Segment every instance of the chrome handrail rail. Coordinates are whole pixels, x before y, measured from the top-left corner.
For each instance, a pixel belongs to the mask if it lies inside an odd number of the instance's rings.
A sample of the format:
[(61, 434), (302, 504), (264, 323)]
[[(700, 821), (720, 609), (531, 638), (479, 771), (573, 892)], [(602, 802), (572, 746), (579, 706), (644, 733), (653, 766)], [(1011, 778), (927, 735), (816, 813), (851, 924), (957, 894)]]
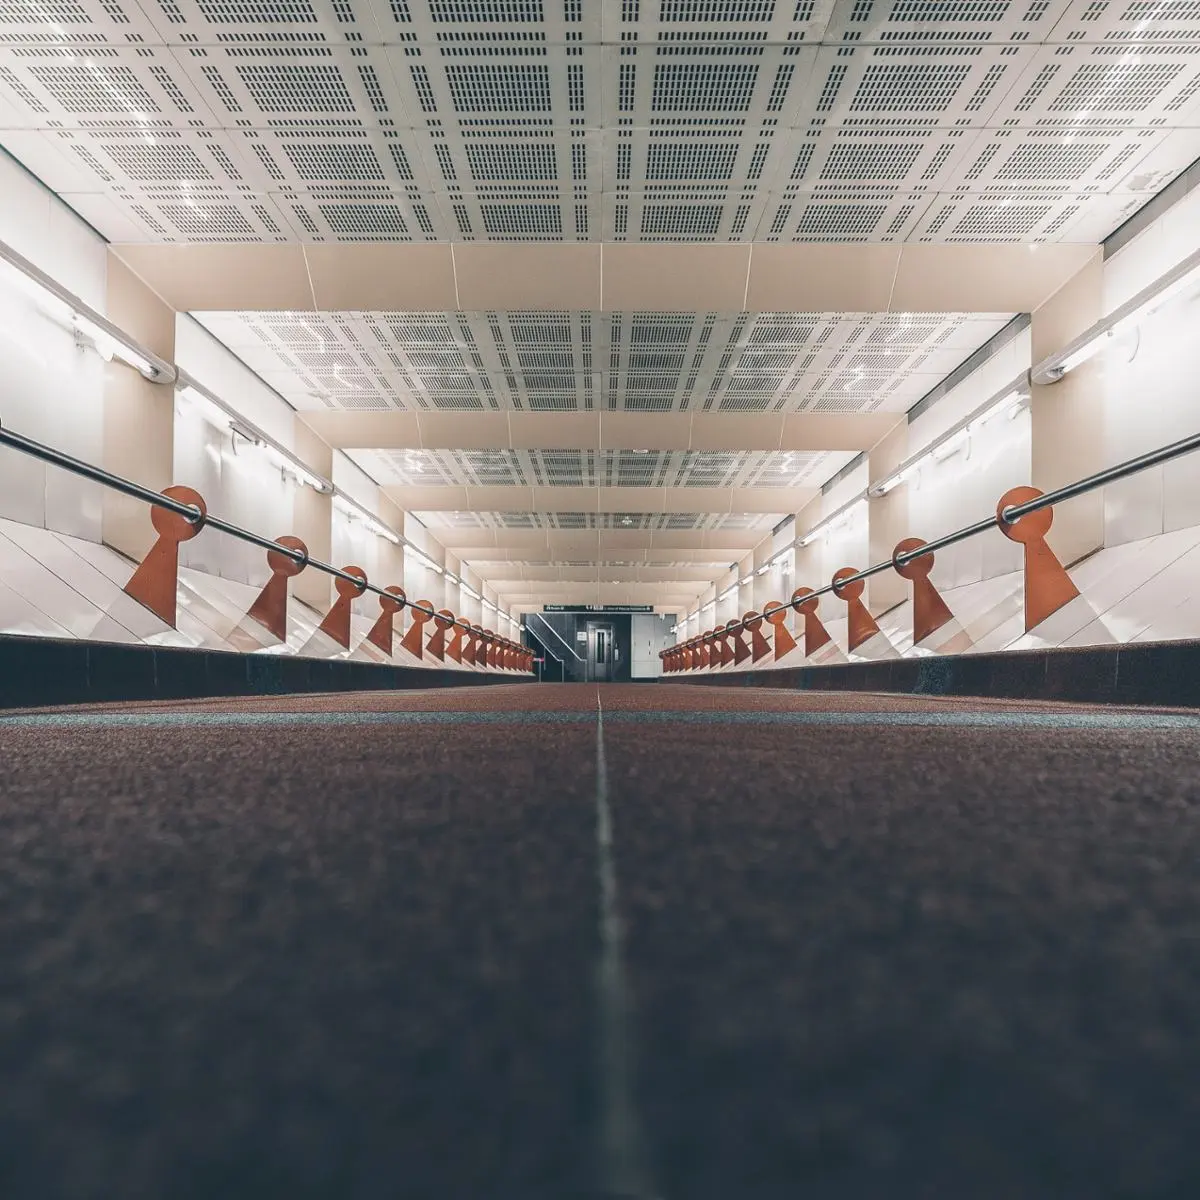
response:
[[(205, 514), (197, 507), (174, 499), (6, 428), (0, 423), (0, 444), (8, 447), (150, 505), (159, 507), (183, 517), (191, 523), (209, 527), (271, 552), (280, 554), (297, 563), (351, 583), (362, 592), (370, 592), (398, 603), (402, 607), (418, 607), (420, 603), (414, 603), (365, 580), (297, 550), (217, 517)], [(472, 631), (470, 623), (455, 616), (452, 626)], [(518, 645), (496, 633), (496, 640), (514, 646)]]
[[(838, 595), (846, 586), (898, 566), (903, 566), (926, 555), (968, 539), (991, 528), (1015, 524), (1023, 517), (1079, 496), (1200, 449), (1200, 432), (1117, 464), (1018, 505), (1007, 506), (1002, 512), (935, 539), (916, 549), (870, 566), (854, 574), (807, 593), (798, 601), (785, 601), (783, 606), (798, 609), (798, 604), (813, 598), (829, 594)], [(740, 632), (748, 626), (746, 619), (736, 619), (731, 624), (720, 626), (721, 635)], [(684, 645), (703, 634), (697, 634), (676, 645)]]

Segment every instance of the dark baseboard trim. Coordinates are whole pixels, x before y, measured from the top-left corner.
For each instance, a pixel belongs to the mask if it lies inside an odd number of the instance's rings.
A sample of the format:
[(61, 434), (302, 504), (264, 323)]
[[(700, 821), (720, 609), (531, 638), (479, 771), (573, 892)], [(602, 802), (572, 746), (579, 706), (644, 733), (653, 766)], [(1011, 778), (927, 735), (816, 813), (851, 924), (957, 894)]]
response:
[(312, 659), (292, 656), (243, 654), (234, 652), (0, 635), (0, 709), (87, 703), (366, 690), (422, 689), (522, 682), (522, 677), (446, 670), (399, 667), (357, 661)]
[(1200, 708), (1200, 641), (1176, 641), (1105, 646), (924, 657), (775, 670), (667, 675), (662, 681), (670, 683), (834, 691), (866, 691), (918, 695), (938, 695)]

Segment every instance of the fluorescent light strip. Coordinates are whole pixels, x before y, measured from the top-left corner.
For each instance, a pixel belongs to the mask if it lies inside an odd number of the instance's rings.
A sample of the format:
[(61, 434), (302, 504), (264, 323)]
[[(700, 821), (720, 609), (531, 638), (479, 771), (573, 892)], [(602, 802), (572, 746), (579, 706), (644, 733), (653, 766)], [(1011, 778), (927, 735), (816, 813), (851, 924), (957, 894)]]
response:
[(994, 417), (1006, 412), (1015, 417), (1024, 407), (1028, 399), (1026, 374), (1020, 377), (992, 396), (968, 416), (937, 438), (921, 451), (905, 460), (897, 469), (873, 485), (869, 493), (873, 498), (884, 495), (912, 477), (926, 460), (942, 461), (957, 449), (966, 438)]
[(333, 504), (353, 520), (361, 521), (367, 530), (395, 545), (403, 544), (403, 538), (368, 510), (344, 492), (336, 490), (334, 495)]
[(405, 543), (405, 554), (411, 554), (417, 558), (429, 569), (440, 575), (444, 573), (444, 568), (428, 555), (410, 543)]
[(481, 600), (481, 595), (465, 584), (461, 584), (460, 591), (475, 600)]
[(77, 334), (88, 339), (105, 360), (119, 359), (135, 369), (152, 382), (167, 384), (174, 382), (177, 375), (175, 367), (138, 344), (105, 317), (61, 285), (6, 243), (0, 241), (0, 262), (7, 263), (12, 270), (16, 281), (51, 317), (73, 328)]
[(867, 499), (869, 493), (865, 490), (809, 530), (795, 542), (795, 547), (805, 547), (822, 534), (827, 532), (847, 518), (855, 507)]
[(179, 371), (176, 385), (180, 395), (200, 410), (205, 419), (217, 427), (230, 431), (261, 450), (267, 458), (282, 470), (291, 474), (300, 482), (324, 494), (332, 494), (335, 490), (332, 483), (313, 472), (295, 455), (237, 413), (222, 399), (185, 372)]
[(1087, 330), (1062, 350), (1035, 365), (1031, 373), (1032, 382), (1039, 385), (1052, 384), (1099, 353), (1112, 341), (1133, 330), (1154, 313), (1178, 297), (1200, 287), (1200, 251), (1196, 251), (1182, 260), (1152, 283)]

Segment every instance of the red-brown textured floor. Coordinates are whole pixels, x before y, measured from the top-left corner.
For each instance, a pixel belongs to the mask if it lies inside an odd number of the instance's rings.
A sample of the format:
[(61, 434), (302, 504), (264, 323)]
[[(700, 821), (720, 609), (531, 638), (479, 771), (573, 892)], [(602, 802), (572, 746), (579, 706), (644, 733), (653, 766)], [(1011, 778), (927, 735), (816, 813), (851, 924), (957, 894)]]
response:
[(389, 692), (329, 693), (233, 698), (217, 697), (194, 700), (68, 706), (11, 712), (74, 713), (133, 712), (187, 713), (225, 713), (554, 712), (597, 712), (598, 704), (611, 711), (686, 712), (898, 712), (909, 713), (939, 711), (952, 707), (983, 711), (1130, 711), (1113, 706), (1067, 705), (1044, 701), (838, 692), (814, 693), (740, 687), (714, 688), (675, 684), (606, 685), (584, 684), (547, 685), (517, 683), (478, 688), (411, 690)]
[[(514, 688), (122, 706), (0, 720), (0, 1193), (7, 1200), (128, 1197), (562, 1197), (607, 1195), (604, 1000), (596, 985), (602, 954), (597, 807), (608, 804), (631, 1044), (630, 1112), (646, 1151), (644, 1199), (913, 1197), (1056, 1200), (1200, 1195), (1200, 871), (1200, 721), (1102, 709), (1095, 727), (1052, 726), (1047, 719), (1084, 710), (1029, 704), (660, 686)], [(728, 724), (723, 713), (795, 713), (804, 723)], [(450, 725), (385, 723), (403, 713), (459, 715)], [(968, 729), (935, 720), (974, 712), (1003, 723)], [(189, 720), (223, 714), (265, 718), (248, 725)]]

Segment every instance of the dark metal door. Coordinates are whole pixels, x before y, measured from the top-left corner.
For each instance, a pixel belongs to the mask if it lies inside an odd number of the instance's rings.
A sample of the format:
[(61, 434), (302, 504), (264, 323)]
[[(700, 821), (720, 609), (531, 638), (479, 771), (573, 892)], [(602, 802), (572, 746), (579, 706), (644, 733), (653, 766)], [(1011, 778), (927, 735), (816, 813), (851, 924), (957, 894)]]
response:
[(614, 626), (610, 623), (589, 622), (587, 627), (588, 637), (588, 680), (597, 682), (610, 681), (613, 677), (615, 634)]

